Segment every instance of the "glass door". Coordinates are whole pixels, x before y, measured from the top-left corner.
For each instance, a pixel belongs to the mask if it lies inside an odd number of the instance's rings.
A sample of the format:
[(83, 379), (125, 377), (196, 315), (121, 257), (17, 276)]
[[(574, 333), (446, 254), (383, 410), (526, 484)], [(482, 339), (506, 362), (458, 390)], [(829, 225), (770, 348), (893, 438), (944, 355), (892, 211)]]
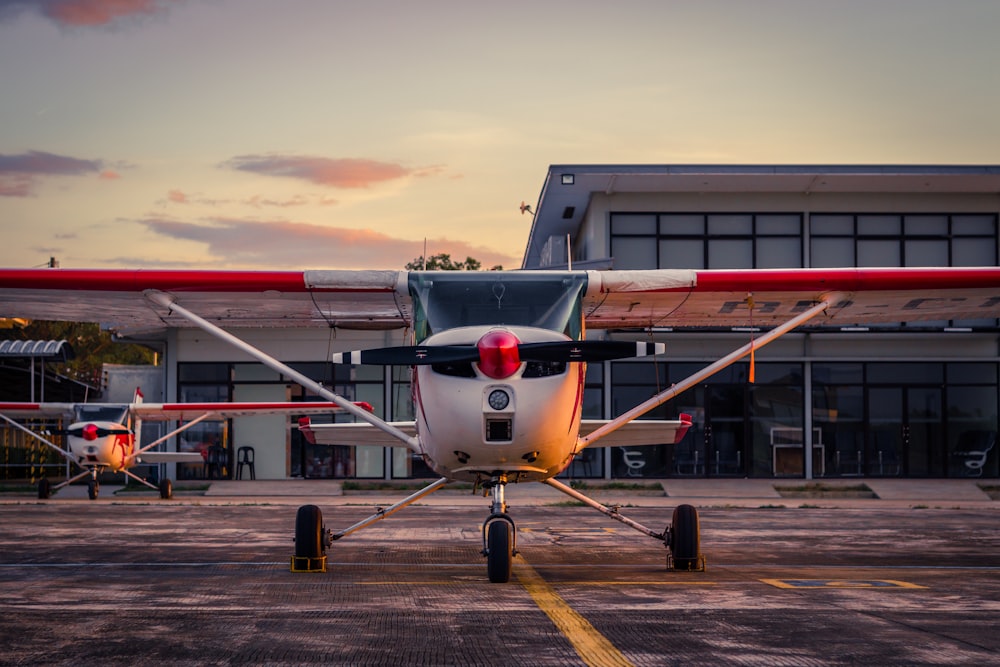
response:
[(868, 475), (882, 477), (944, 475), (943, 462), (941, 458), (941, 444), (944, 432), (941, 387), (869, 387), (868, 402), (869, 437), (866, 443), (866, 471)]
[(710, 476), (744, 477), (746, 461), (746, 389), (744, 385), (706, 385), (705, 443), (707, 471)]

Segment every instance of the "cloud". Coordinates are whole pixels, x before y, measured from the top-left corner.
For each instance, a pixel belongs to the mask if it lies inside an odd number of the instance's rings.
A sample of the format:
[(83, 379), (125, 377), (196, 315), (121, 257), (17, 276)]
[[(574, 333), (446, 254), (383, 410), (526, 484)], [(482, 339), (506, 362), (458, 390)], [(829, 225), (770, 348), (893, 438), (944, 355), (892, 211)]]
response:
[(414, 170), (398, 164), (367, 159), (351, 158), (334, 159), (314, 156), (299, 156), (271, 154), (236, 156), (220, 165), (225, 168), (265, 175), (299, 179), (324, 186), (340, 188), (367, 188), (374, 184), (400, 179), (410, 176), (421, 176), (431, 173), (440, 168), (434, 167)]
[[(222, 267), (348, 268), (402, 269), (406, 263), (423, 254), (423, 241), (397, 238), (369, 229), (336, 228), (300, 222), (278, 221), (252, 221), (228, 218), (216, 218), (205, 223), (194, 223), (163, 218), (148, 218), (138, 222), (157, 234), (180, 240), (205, 244), (212, 266)], [(428, 241), (428, 254), (449, 253), (454, 257), (475, 257), (486, 267), (502, 264), (508, 267), (519, 265), (519, 259), (482, 247), (477, 247), (461, 241), (435, 239)], [(134, 256), (127, 264), (134, 265), (137, 260)]]
[(24, 11), (34, 11), (60, 25), (74, 27), (107, 25), (131, 17), (152, 15), (165, 11), (167, 6), (179, 0), (0, 0), (0, 20)]
[(119, 177), (116, 172), (104, 169), (101, 160), (87, 160), (38, 151), (29, 152), (13, 155), (0, 154), (0, 196), (26, 197), (32, 195), (39, 177), (50, 176), (75, 176), (96, 173), (103, 179), (115, 179)]

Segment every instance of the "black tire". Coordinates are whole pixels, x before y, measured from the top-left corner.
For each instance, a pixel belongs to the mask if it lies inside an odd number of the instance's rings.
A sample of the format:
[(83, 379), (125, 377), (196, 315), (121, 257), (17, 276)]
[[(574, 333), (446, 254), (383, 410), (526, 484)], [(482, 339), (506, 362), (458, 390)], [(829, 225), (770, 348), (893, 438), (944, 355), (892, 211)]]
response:
[(306, 505), (300, 507), (297, 512), (295, 531), (295, 557), (301, 558), (317, 559), (324, 555), (323, 536), (323, 523), (321, 509), (314, 505)]
[(51, 494), (51, 484), (47, 478), (42, 478), (38, 483), (38, 499), (46, 499), (50, 498)]
[(172, 499), (172, 484), (170, 478), (165, 478), (160, 481), (159, 487), (159, 491), (161, 499)]
[(99, 491), (99, 483), (93, 479), (88, 482), (88, 495), (89, 499), (94, 500), (98, 499)]
[(490, 583), (507, 583), (510, 579), (512, 568), (512, 527), (506, 520), (495, 520), (488, 525), (487, 544), (488, 552), (487, 557), (488, 575)]
[(701, 568), (700, 539), (700, 529), (699, 520), (696, 508), (690, 505), (680, 505), (674, 509), (671, 525), (671, 540), (670, 547), (674, 570), (696, 570)]

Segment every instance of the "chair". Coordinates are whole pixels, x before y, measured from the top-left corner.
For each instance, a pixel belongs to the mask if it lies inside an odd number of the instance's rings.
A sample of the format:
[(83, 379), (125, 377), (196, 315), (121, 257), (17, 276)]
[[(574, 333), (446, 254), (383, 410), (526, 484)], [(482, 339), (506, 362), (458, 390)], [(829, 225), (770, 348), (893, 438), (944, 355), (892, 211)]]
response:
[(205, 479), (222, 479), (226, 463), (225, 456), (225, 449), (219, 445), (213, 445), (208, 448), (204, 466)]
[(962, 459), (966, 469), (967, 476), (974, 477), (982, 476), (983, 470), (989, 454), (995, 444), (996, 432), (985, 430), (972, 430), (961, 433), (956, 448), (952, 453), (954, 457)]
[(627, 475), (631, 477), (643, 477), (642, 470), (646, 464), (641, 451), (635, 450), (628, 450), (623, 447), (622, 452), (623, 460), (627, 467)]
[(242, 479), (243, 470), (244, 466), (248, 466), (251, 480), (255, 480), (254, 452), (254, 448), (250, 446), (240, 446), (237, 451), (237, 462), (236, 479)]

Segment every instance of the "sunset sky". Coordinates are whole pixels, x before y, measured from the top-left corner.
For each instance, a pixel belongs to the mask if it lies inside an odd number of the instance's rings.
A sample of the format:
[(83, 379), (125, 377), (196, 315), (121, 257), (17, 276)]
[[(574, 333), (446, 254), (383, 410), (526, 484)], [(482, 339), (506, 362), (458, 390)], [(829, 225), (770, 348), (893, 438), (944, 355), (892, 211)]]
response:
[(522, 200), (534, 206), (549, 164), (586, 163), (631, 164), (1000, 164), (1000, 2), (895, 0), (522, 1), (424, 0), (0, 0), (0, 267), (38, 267), (54, 256), (64, 268), (400, 268), (424, 251), (474, 257), (489, 265), (518, 268), (532, 219), (518, 210)]

